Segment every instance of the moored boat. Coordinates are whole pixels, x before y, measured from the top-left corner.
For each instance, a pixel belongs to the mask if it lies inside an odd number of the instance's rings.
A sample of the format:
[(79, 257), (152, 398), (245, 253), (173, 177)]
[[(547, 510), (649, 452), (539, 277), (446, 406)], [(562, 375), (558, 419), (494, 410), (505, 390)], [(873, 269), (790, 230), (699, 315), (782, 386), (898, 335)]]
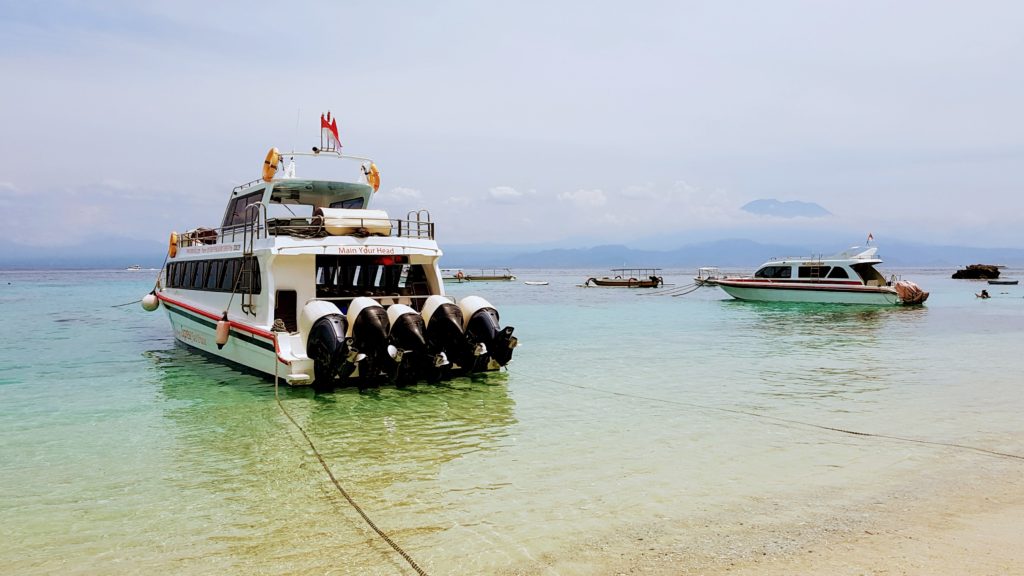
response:
[(990, 279), (986, 282), (991, 285), (1016, 285), (1020, 282), (1015, 279)]
[(593, 277), (587, 279), (584, 285), (588, 287), (592, 284), (601, 287), (649, 288), (655, 288), (664, 284), (663, 279), (660, 274), (661, 268), (618, 268), (611, 270), (612, 275), (599, 278)]
[(911, 305), (923, 303), (929, 295), (912, 282), (891, 278), (887, 280), (874, 266), (883, 262), (877, 256), (877, 246), (864, 249), (855, 247), (840, 254), (826, 258), (785, 258), (766, 262), (750, 277), (722, 277), (713, 282), (731, 296), (740, 300), (885, 305)]
[[(511, 327), (500, 327), (498, 310), (480, 296), (467, 296), (458, 301), (445, 295), (438, 262), (442, 253), (435, 240), (435, 226), (426, 210), (412, 212), (403, 220), (390, 218), (385, 211), (368, 208), (379, 186), (378, 168), (370, 159), (341, 154), (336, 132), (311, 153), (289, 152), (283, 178), (277, 174), (284, 157), (273, 148), (266, 158), (262, 177), (232, 189), (220, 227), (171, 234), (167, 262), (156, 290), (142, 300), (146, 310), (165, 306), (177, 341), (265, 374), (279, 376), (290, 384), (365, 385), (434, 381), (455, 375), (496, 370), (507, 365), (518, 342)], [(311, 161), (343, 160), (358, 163), (357, 177), (341, 180), (301, 179), (295, 176), (295, 157)]]
[(482, 269), (479, 273), (471, 274), (464, 274), (463, 279), (465, 281), (509, 281), (516, 280), (516, 276), (507, 268), (495, 268), (493, 269)]

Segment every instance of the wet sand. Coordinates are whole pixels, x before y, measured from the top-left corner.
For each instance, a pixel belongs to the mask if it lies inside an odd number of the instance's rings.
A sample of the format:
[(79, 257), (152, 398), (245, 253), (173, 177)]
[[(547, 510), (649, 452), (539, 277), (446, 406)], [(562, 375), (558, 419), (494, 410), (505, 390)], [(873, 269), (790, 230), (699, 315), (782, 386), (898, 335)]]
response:
[(708, 511), (706, 517), (683, 522), (662, 520), (590, 539), (564, 554), (542, 557), (531, 566), (512, 571), (508, 574), (611, 575), (703, 575), (707, 576), (860, 575), (880, 576), (921, 575), (955, 576), (972, 575), (1024, 575), (1024, 462), (1018, 460), (984, 461), (971, 468), (968, 458), (952, 467), (934, 471), (854, 497), (839, 493), (803, 494), (800, 499), (755, 499), (734, 510)]

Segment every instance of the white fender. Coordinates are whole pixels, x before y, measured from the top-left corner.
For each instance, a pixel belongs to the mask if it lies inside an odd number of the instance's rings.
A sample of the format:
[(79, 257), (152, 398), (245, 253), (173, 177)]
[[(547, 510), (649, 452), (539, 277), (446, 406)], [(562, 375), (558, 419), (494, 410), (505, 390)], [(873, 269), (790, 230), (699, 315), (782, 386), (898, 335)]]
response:
[(410, 313), (416, 314), (415, 310), (409, 306), (401, 304), (395, 304), (388, 307), (387, 310), (389, 325), (393, 327), (395, 323), (400, 317)]
[(298, 324), (299, 332), (303, 335), (302, 340), (304, 342), (315, 322), (325, 315), (332, 314), (342, 314), (339, 308), (331, 302), (315, 300), (307, 303), (303, 306), (298, 319)]
[(447, 297), (439, 295), (433, 295), (426, 300), (423, 306), (421, 313), (425, 326), (429, 327), (429, 320), (440, 306), (451, 302)]
[(156, 310), (159, 306), (160, 302), (155, 293), (152, 292), (143, 297), (141, 301), (141, 305), (144, 310), (148, 311), (152, 311)]
[(463, 315), (463, 329), (467, 329), (472, 316), (478, 311), (483, 308), (494, 308), (488, 301), (481, 297), (477, 296), (468, 296), (459, 301), (458, 305)]
[(355, 320), (364, 309), (370, 307), (382, 307), (379, 303), (371, 298), (367, 297), (356, 297), (351, 302), (347, 314), (347, 321), (348, 325), (346, 337), (351, 337), (355, 323)]

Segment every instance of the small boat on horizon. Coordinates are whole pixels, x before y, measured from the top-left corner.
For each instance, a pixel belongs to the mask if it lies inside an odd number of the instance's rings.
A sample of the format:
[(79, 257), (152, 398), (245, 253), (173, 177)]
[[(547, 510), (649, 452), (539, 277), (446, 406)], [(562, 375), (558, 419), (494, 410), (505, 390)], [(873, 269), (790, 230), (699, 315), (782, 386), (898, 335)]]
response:
[(767, 261), (750, 277), (725, 277), (715, 280), (714, 284), (736, 299), (753, 301), (889, 305), (914, 305), (924, 303), (930, 295), (912, 282), (898, 279), (894, 276), (887, 280), (874, 266), (883, 262), (877, 256), (877, 247), (864, 248), (854, 247), (837, 255), (826, 258), (784, 258)]
[(990, 279), (986, 282), (991, 285), (1016, 285), (1020, 282), (1015, 279)]
[(660, 274), (661, 268), (618, 268), (610, 270), (613, 275), (599, 278), (593, 277), (587, 279), (583, 286), (588, 287), (592, 284), (601, 287), (649, 288), (655, 288), (665, 283)]
[(525, 286), (526, 285), (535, 286), (545, 286), (549, 284), (549, 282), (547, 281), (524, 281)]
[(131, 265), (130, 265), (125, 268), (126, 271), (138, 271), (142, 270), (141, 265), (135, 264)]

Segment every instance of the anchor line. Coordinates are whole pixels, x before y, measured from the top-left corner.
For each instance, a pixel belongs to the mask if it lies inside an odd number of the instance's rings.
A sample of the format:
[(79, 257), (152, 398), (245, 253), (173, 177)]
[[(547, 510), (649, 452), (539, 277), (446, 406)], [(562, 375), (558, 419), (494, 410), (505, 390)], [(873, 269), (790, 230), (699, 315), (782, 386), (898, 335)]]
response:
[(681, 286), (675, 286), (671, 288), (650, 292), (640, 293), (636, 295), (640, 296), (647, 296), (668, 295), (676, 292), (689, 290), (695, 287), (700, 287), (695, 283), (692, 283)]
[(287, 418), (300, 432), (310, 447), (334, 485), (346, 500), (375, 532), (410, 565), (419, 576), (428, 576), (426, 572), (415, 562), (413, 558), (376, 525), (364, 511), (352, 498), (336, 478), (325, 460), (306, 432), (289, 413), (281, 402), (278, 391), (278, 379), (277, 362), (275, 362), (274, 388), (275, 400), (282, 412)]
[(724, 412), (775, 421), (781, 423), (808, 427), (855, 436), (877, 438), (903, 442), (960, 449), (976, 452), (988, 456), (1020, 460), (1024, 460), (1024, 455), (993, 450), (963, 444), (928, 440), (845, 429), (742, 410), (641, 395), (609, 390), (565, 382), (549, 378), (540, 378), (543, 380), (569, 387), (599, 392), (611, 395), (677, 405), (704, 410)]

